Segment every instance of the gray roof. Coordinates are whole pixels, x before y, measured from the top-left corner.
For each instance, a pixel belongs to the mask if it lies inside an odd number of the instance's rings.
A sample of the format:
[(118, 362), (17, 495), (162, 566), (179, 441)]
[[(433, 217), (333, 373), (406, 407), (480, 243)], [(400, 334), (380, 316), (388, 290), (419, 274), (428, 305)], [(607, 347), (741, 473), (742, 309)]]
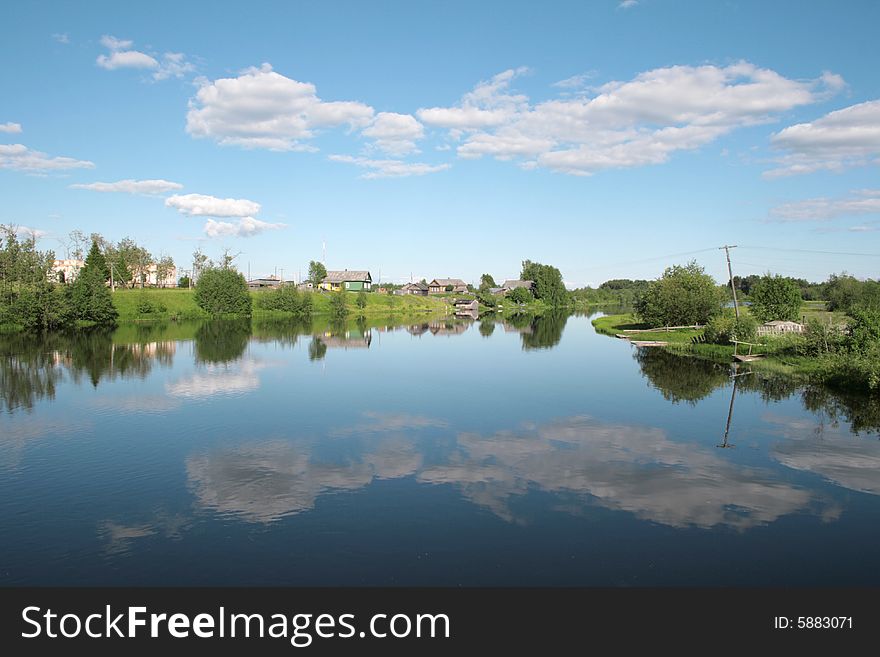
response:
[(455, 286), (465, 286), (467, 285), (464, 281), (460, 279), (442, 278), (436, 278), (430, 283), (442, 286), (452, 285)]
[(528, 288), (530, 289), (534, 284), (534, 282), (529, 280), (505, 280), (503, 284), (502, 283), (502, 288), (507, 289), (513, 289), (521, 287)]
[(412, 282), (406, 284), (402, 286), (402, 289), (413, 289), (413, 288), (421, 290), (427, 290), (429, 285), (418, 282)]
[(323, 280), (323, 282), (332, 283), (340, 283), (348, 281), (358, 281), (367, 282), (372, 280), (369, 271), (363, 270), (343, 270), (341, 271), (328, 271), (326, 276)]

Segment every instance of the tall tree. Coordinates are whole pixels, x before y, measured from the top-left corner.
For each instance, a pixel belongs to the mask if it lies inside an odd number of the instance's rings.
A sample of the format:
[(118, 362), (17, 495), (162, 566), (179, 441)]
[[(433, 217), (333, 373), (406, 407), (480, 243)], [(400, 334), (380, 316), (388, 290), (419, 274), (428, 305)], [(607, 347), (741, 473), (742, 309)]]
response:
[(323, 263), (316, 261), (311, 261), (309, 264), (308, 276), (313, 285), (316, 287), (327, 277), (327, 270)]
[(80, 274), (88, 270), (94, 272), (101, 280), (105, 281), (109, 280), (110, 275), (109, 268), (105, 257), (96, 241), (93, 241), (90, 249), (86, 257), (84, 266)]
[(522, 262), (521, 280), (529, 280), (534, 282), (534, 297), (542, 300), (547, 304), (554, 307), (565, 306), (568, 302), (569, 296), (564, 284), (561, 273), (556, 267), (526, 260)]
[(479, 288), (480, 292), (485, 292), (492, 288), (497, 287), (496, 283), (494, 279), (491, 274), (486, 273), (481, 276)]

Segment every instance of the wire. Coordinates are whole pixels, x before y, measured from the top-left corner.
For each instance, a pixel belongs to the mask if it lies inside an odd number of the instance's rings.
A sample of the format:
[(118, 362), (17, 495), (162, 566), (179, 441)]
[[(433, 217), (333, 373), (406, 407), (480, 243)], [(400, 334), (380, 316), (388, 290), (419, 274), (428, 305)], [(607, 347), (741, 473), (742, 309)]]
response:
[(717, 247), (712, 247), (693, 251), (670, 254), (637, 260), (612, 263), (605, 263), (581, 268), (581, 270), (590, 269), (614, 267), (649, 262), (671, 258), (697, 254), (712, 251), (716, 251)]
[(804, 253), (817, 254), (825, 254), (829, 255), (848, 256), (875, 257), (880, 258), (880, 253), (867, 253), (841, 252), (817, 250), (798, 249), (775, 247), (749, 246), (743, 245), (738, 248), (751, 249), (755, 249), (775, 251), (780, 251)]

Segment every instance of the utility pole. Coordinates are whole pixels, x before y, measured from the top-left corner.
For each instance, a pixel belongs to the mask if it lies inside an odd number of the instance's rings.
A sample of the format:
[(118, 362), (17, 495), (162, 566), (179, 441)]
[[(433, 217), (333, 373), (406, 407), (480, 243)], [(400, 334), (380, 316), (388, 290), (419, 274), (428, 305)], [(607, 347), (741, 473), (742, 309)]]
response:
[(739, 319), (739, 312), (737, 299), (730, 259), (729, 249), (736, 248), (737, 245), (725, 245), (719, 248), (719, 250), (725, 250), (730, 284), (732, 292), (736, 318)]
[(113, 264), (111, 260), (110, 265), (110, 274), (111, 292), (115, 292), (115, 285), (114, 281)]
[(280, 282), (283, 286), (284, 279), (283, 274), (284, 269), (282, 268), (280, 268)]

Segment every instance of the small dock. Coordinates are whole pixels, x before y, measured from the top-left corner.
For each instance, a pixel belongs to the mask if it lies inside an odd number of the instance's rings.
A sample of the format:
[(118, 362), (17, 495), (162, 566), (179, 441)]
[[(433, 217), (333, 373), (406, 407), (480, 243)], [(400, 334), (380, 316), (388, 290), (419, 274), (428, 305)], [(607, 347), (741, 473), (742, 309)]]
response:
[(734, 360), (740, 362), (750, 362), (762, 359), (764, 358), (764, 354), (734, 354)]
[(664, 341), (646, 341), (630, 340), (631, 344), (635, 345), (637, 347), (663, 347), (668, 345), (668, 342)]

